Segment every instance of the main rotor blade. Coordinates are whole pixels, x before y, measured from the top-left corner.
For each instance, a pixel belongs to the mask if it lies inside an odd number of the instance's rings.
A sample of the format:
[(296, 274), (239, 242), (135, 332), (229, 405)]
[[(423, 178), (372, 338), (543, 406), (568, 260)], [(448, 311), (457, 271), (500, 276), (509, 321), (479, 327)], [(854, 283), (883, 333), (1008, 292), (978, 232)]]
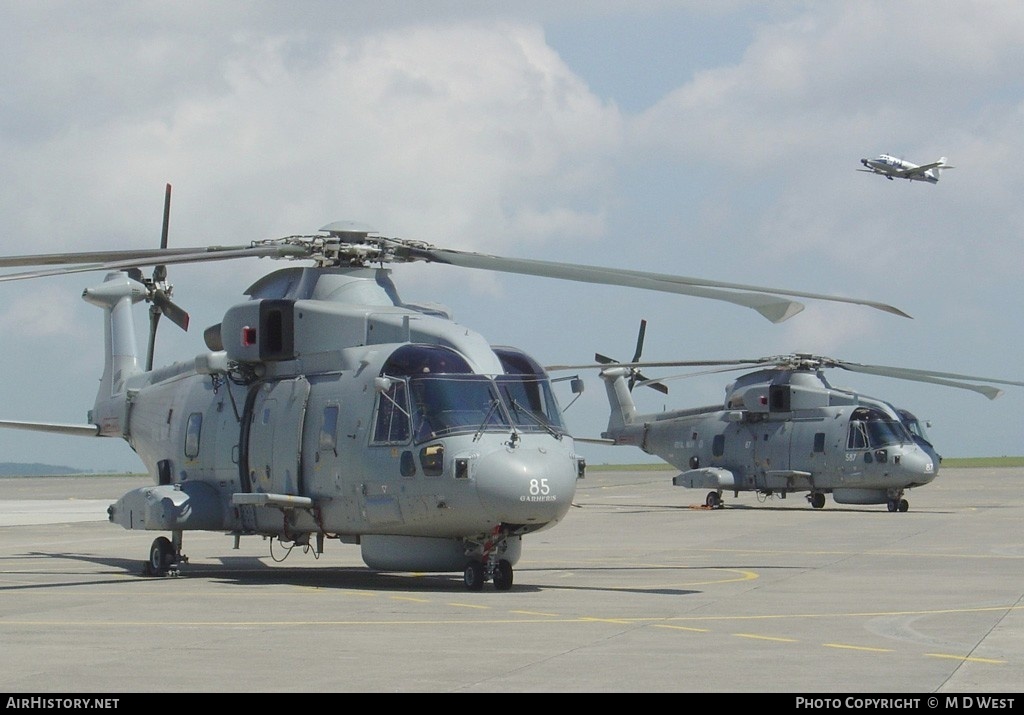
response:
[(43, 254), (12, 256), (0, 256), (0, 267), (36, 266), (49, 265), (99, 264), (111, 262), (138, 260), (137, 265), (154, 265), (158, 260), (148, 260), (183, 255), (197, 254), (212, 251), (248, 249), (248, 246), (213, 246), (170, 249), (135, 249)]
[(1014, 381), (952, 373), (876, 365), (867, 365), (837, 361), (836, 366), (849, 371), (908, 380), (938, 384), (977, 392), (993, 400), (1000, 396), (1003, 391), (993, 386), (987, 385), (975, 385), (963, 381), (981, 381), (990, 383), (1019, 386), (1024, 386), (1024, 382)]
[(298, 259), (309, 257), (308, 247), (298, 245), (260, 245), (258, 246), (212, 247), (177, 249), (162, 249), (11, 257), (0, 259), (0, 266), (76, 264), (68, 267), (0, 275), (0, 282), (102, 270), (121, 270), (136, 267), (163, 264), (197, 263), (247, 257), (293, 258)]
[(635, 368), (686, 367), (717, 366), (738, 366), (737, 369), (752, 365), (764, 364), (770, 360), (762, 358), (760, 359), (723, 360), (677, 361), (668, 361), (660, 362), (652, 361), (619, 363), (614, 361), (569, 365), (555, 365), (545, 366), (544, 369), (549, 372), (556, 371), (586, 369), (602, 369), (613, 363), (616, 367)]
[(594, 283), (615, 285), (682, 294), (730, 302), (756, 310), (772, 322), (781, 322), (801, 311), (804, 306), (798, 302), (772, 297), (776, 295), (812, 298), (816, 299), (865, 305), (897, 315), (909, 318), (908, 314), (892, 306), (877, 302), (836, 296), (698, 279), (689, 277), (523, 259), (510, 258), (444, 249), (411, 247), (403, 250), (406, 255), (424, 260), (465, 267)]
[(637, 386), (651, 386), (671, 380), (682, 379), (712, 374), (718, 374), (748, 369), (750, 367), (745, 365), (743, 366), (734, 366), (688, 373), (683, 373), (657, 378), (653, 378), (643, 381), (637, 383)]
[[(650, 380), (650, 382), (659, 382), (696, 376), (745, 369), (751, 365), (774, 365), (782, 367), (790, 364), (793, 358), (802, 357), (820, 361), (820, 365), (816, 369), (836, 367), (853, 372), (942, 385), (976, 392), (985, 396), (989, 399), (996, 399), (1002, 394), (1002, 390), (992, 385), (976, 385), (964, 381), (981, 381), (991, 383), (1019, 386), (1024, 386), (1023, 382), (945, 372), (877, 365), (868, 365), (846, 362), (829, 358), (812, 358), (808, 356), (776, 356), (754, 360), (731, 361), (735, 366), (722, 369), (675, 375)], [(699, 362), (664, 363), (660, 365), (655, 363), (638, 363), (631, 367), (676, 366), (700, 366)], [(572, 369), (583, 369), (583, 366), (576, 366)], [(792, 367), (784, 367), (790, 370), (797, 369)], [(643, 381), (637, 385), (645, 385)], [(720, 364), (730, 364), (724, 361)], [(710, 360), (706, 364), (713, 364)]]
[(996, 378), (927, 370), (877, 365), (870, 365), (841, 361), (837, 361), (837, 365), (848, 370), (909, 379), (927, 376), (931, 377), (948, 378), (956, 380), (981, 381), (1000, 384), (1019, 386), (1024, 386), (1024, 381), (1014, 381)]
[(500, 257), (481, 254), (460, 252), (444, 249), (413, 249), (411, 253), (426, 261), (471, 268), (601, 284), (615, 285), (687, 295), (729, 302), (754, 309), (769, 320), (776, 323), (784, 321), (803, 310), (804, 306), (798, 302), (786, 300), (763, 294), (731, 292), (653, 278), (648, 274), (604, 268)]

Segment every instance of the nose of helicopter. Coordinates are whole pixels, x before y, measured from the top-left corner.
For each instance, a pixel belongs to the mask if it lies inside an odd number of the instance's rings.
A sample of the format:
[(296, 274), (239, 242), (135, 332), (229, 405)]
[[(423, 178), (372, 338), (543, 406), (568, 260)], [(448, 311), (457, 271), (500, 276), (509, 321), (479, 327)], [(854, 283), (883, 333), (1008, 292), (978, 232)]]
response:
[(900, 467), (912, 480), (915, 485), (927, 484), (933, 480), (937, 473), (937, 466), (930, 455), (916, 445), (914, 449), (905, 451), (901, 456)]
[(484, 506), (493, 513), (495, 519), (503, 523), (543, 525), (556, 523), (566, 514), (574, 496), (577, 477), (577, 463), (568, 453), (561, 450), (532, 449), (522, 447), (514, 450), (500, 450), (481, 456), (474, 470), (479, 497)]

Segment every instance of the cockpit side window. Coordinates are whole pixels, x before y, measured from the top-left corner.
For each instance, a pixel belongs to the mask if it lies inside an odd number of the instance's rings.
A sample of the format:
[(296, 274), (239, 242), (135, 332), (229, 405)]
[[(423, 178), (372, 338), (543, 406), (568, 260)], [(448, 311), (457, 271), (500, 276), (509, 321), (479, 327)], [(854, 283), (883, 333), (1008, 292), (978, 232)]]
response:
[(406, 384), (403, 380), (395, 380), (391, 385), (388, 390), (381, 392), (378, 398), (378, 404), (373, 441), (379, 443), (404, 443), (408, 441), (410, 436), (410, 416), (408, 406), (408, 392)]
[(547, 376), (542, 367), (531, 357), (519, 350), (508, 347), (494, 347), (493, 351), (498, 356), (506, 374), (497, 378), (499, 390), (513, 421), (518, 427), (535, 430), (540, 429), (560, 431), (564, 429), (561, 412)]
[[(380, 375), (394, 380), (389, 388), (379, 394), (373, 441), (377, 443), (403, 443), (408, 441), (415, 429), (419, 438), (431, 435), (433, 431), (424, 426), (424, 410), (418, 400), (415, 412), (410, 409), (408, 380), (445, 374), (461, 374), (472, 373), (472, 369), (464, 358), (452, 349), (436, 345), (410, 344), (399, 347), (391, 354), (383, 366)], [(419, 394), (420, 390), (414, 390), (414, 394)]]
[(867, 434), (864, 422), (857, 420), (851, 420), (849, 428), (848, 444), (846, 448), (861, 450), (867, 448), (868, 442)]
[(852, 413), (849, 431), (848, 449), (859, 449), (876, 448), (913, 441), (910, 434), (900, 420), (878, 410), (866, 408), (858, 408)]

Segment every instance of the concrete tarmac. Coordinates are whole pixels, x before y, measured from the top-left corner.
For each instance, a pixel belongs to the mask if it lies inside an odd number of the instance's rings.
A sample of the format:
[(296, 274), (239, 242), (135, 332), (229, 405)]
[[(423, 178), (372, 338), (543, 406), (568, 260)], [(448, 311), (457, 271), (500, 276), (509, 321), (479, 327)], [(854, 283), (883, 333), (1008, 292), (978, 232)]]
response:
[(139, 477), (0, 478), (0, 693), (35, 694), (421, 692), (425, 693), (676, 692), (831, 694), (1010, 694), (1024, 691), (1024, 469), (949, 469), (931, 484), (909, 493), (910, 511), (890, 514), (884, 506), (827, 505), (814, 511), (800, 495), (762, 501), (752, 494), (727, 495), (725, 509), (702, 509), (704, 492), (671, 486), (672, 471), (589, 471), (565, 520), (554, 528), (526, 537), (511, 591), (467, 592), (460, 574), (377, 573), (363, 566), (357, 547), (328, 541), (323, 554), (283, 549), (259, 537), (243, 537), (236, 551), (232, 537), (219, 533), (185, 532), (187, 563), (177, 577), (146, 577), (141, 570), (156, 532), (131, 532), (106, 522), (106, 507), (126, 491), (149, 482)]

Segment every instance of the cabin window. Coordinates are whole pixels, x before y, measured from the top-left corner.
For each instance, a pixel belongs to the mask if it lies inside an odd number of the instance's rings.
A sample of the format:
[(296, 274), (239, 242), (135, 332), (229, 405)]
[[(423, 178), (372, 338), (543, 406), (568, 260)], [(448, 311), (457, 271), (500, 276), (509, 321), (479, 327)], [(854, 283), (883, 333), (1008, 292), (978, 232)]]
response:
[(420, 460), (425, 476), (430, 477), (440, 476), (443, 474), (444, 462), (444, 447), (440, 444), (434, 444), (423, 447), (420, 451)]
[(336, 452), (337, 443), (336, 438), (339, 409), (338, 405), (329, 405), (324, 408), (322, 422), (318, 445), (318, 450), (322, 452)]
[(400, 460), (400, 472), (402, 476), (407, 477), (415, 476), (416, 472), (416, 466), (414, 456), (411, 451), (406, 450), (402, 454)]
[(377, 443), (404, 443), (408, 441), (410, 436), (410, 415), (408, 405), (408, 394), (406, 382), (402, 380), (394, 380), (388, 390), (381, 392), (378, 398), (378, 406), (373, 440)]
[(814, 435), (813, 452), (818, 453), (824, 453), (825, 449), (825, 433), (819, 432)]
[(724, 455), (725, 447), (725, 434), (720, 434), (713, 437), (712, 448), (713, 457), (719, 457)]
[(189, 415), (186, 427), (184, 451), (186, 457), (191, 459), (197, 457), (199, 453), (202, 421), (202, 413), (197, 412)]

